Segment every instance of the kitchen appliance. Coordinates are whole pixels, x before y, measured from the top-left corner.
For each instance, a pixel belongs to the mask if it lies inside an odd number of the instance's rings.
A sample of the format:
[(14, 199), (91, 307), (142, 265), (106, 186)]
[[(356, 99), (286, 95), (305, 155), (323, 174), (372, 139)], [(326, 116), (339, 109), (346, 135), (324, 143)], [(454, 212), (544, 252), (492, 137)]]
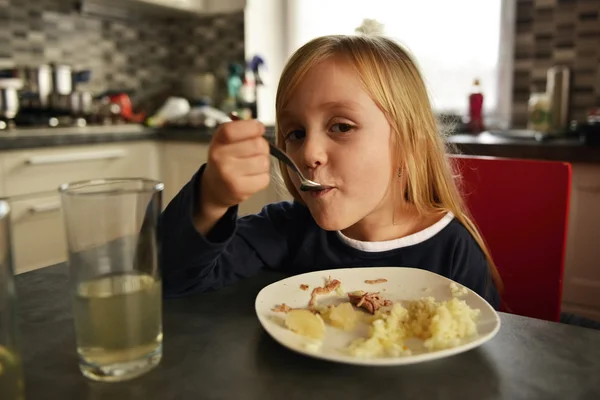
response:
[(24, 93), (22, 106), (26, 107), (39, 108), (44, 108), (48, 107), (50, 102), (49, 98), (53, 88), (52, 77), (52, 70), (50, 65), (40, 65), (36, 67), (22, 67), (15, 70), (15, 75), (23, 80), (24, 85), (23, 89)]
[(549, 69), (547, 73), (547, 78), (546, 95), (548, 96), (549, 108), (549, 133), (563, 133), (568, 129), (569, 119), (569, 105), (570, 81), (571, 75), (568, 67), (560, 66), (556, 66)]
[(39, 109), (55, 108), (63, 111), (67, 111), (69, 106), (69, 97), (73, 89), (73, 72), (71, 66), (63, 64), (44, 64), (36, 66), (25, 66), (16, 68), (8, 71), (4, 71), (4, 74), (9, 73), (14, 77), (23, 80), (22, 102), (22, 106), (26, 108)]
[(22, 82), (20, 79), (12, 78), (0, 78), (0, 117), (3, 119), (10, 120), (14, 119), (18, 112), (20, 107), (19, 100), (18, 91), (22, 86)]
[(75, 71), (71, 65), (59, 64), (45, 64), (34, 66), (21, 66), (0, 70), (0, 125), (0, 130), (6, 129), (10, 126), (28, 127), (86, 126), (95, 110), (95, 100), (85, 85), (91, 78), (91, 70), (85, 70)]

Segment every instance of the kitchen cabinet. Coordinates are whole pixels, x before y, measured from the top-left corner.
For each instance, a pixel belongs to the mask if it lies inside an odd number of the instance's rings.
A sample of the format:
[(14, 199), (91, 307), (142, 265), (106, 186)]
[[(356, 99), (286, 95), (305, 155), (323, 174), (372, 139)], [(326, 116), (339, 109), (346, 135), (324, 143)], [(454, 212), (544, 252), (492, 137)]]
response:
[(170, 142), (166, 142), (162, 143), (160, 161), (162, 179), (164, 183), (163, 202), (163, 207), (166, 207), (173, 198), (192, 177), (202, 164), (207, 162), (209, 143)]
[(599, 243), (600, 231), (600, 164), (587, 164), (573, 163), (572, 167), (573, 173), (567, 244), (563, 292), (563, 311), (582, 315), (600, 321), (600, 247)]
[(11, 221), (13, 248), (13, 255), (16, 273), (21, 273), (46, 266), (55, 264), (65, 261), (67, 256), (66, 243), (59, 196), (53, 193), (43, 193), (22, 197), (18, 197), (11, 200)]
[[(65, 261), (67, 255), (65, 234), (62, 217), (60, 199), (56, 188), (62, 183), (101, 178), (122, 177), (140, 177), (160, 180), (164, 183), (163, 208), (168, 204), (207, 159), (208, 143), (140, 141), (80, 146), (65, 146), (9, 151), (0, 151), (0, 196), (8, 199), (12, 209), (11, 224), (13, 235), (13, 253), (16, 273), (20, 273)], [(239, 205), (239, 215), (259, 212), (266, 204), (290, 198), (277, 190), (277, 184), (273, 181), (269, 187)]]
[(138, 2), (151, 4), (174, 9), (186, 12), (191, 12), (201, 14), (209, 14), (230, 13), (244, 10), (246, 4), (246, 0), (137, 0)]
[(177, 18), (184, 16), (223, 14), (244, 12), (247, 0), (80, 0), (80, 11), (83, 16), (103, 17), (107, 19), (137, 20), (141, 17), (145, 19), (153, 19), (173, 16)]
[(3, 174), (0, 184), (3, 195), (11, 197), (46, 191), (55, 191), (61, 183), (92, 179), (102, 177), (146, 177), (155, 179), (159, 177), (158, 152), (155, 142), (150, 141), (113, 144), (77, 146), (61, 146), (39, 149), (12, 151), (2, 152), (0, 158), (1, 170)]
[(61, 183), (100, 178), (121, 177), (142, 177), (160, 179), (158, 151), (157, 145), (152, 141), (135, 142), (99, 145), (73, 146), (65, 146), (0, 152), (0, 192), (11, 204), (11, 226), (13, 233), (13, 255), (15, 266), (15, 271), (19, 273), (61, 262), (66, 260), (66, 244), (59, 197), (57, 189)]
[[(208, 152), (208, 144), (200, 143), (186, 143), (168, 142), (162, 144), (161, 154), (162, 176), (165, 187), (163, 195), (163, 204), (164, 208), (190, 179), (203, 163), (207, 162)], [(274, 179), (267, 189), (256, 194), (239, 205), (239, 215), (245, 215), (258, 212), (267, 204), (287, 199), (286, 194), (281, 194)]]
[(203, 10), (208, 13), (230, 13), (238, 11), (244, 11), (246, 4), (246, 0), (201, 0), (204, 4)]

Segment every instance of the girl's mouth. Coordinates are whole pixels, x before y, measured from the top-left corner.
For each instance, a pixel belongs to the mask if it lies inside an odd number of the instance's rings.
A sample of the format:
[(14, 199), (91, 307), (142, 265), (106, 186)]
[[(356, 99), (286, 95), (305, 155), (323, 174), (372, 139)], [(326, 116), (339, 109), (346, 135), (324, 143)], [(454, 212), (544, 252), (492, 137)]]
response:
[(329, 193), (335, 188), (332, 187), (330, 187), (325, 189), (319, 190), (313, 190), (309, 192), (311, 197), (318, 198), (318, 197), (322, 197)]

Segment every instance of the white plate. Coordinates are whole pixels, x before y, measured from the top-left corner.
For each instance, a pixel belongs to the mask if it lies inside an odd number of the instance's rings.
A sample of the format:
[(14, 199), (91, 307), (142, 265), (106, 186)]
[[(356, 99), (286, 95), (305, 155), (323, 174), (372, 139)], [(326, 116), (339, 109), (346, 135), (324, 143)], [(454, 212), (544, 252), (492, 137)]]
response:
[[(479, 346), (493, 338), (500, 329), (500, 320), (498, 314), (482, 297), (470, 290), (459, 299), (465, 300), (469, 307), (479, 309), (480, 313), (477, 324), (478, 336), (465, 340), (457, 347), (429, 352), (423, 352), (409, 343), (406, 345), (413, 350), (413, 355), (400, 357), (360, 358), (345, 354), (342, 350), (354, 339), (359, 337), (359, 332), (347, 332), (328, 326), (322, 345), (317, 349), (308, 345), (312, 341), (287, 329), (283, 323), (284, 313), (271, 311), (275, 306), (284, 303), (293, 308), (303, 308), (307, 307), (313, 287), (323, 286), (328, 277), (340, 280), (344, 293), (360, 290), (371, 292), (379, 291), (384, 297), (393, 301), (414, 300), (430, 296), (439, 301), (449, 300), (453, 297), (449, 286), (452, 281), (440, 275), (422, 269), (391, 267), (370, 267), (368, 268), (353, 268), (319, 271), (293, 276), (271, 284), (260, 291), (256, 298), (255, 307), (258, 318), (264, 329), (280, 344), (292, 350), (309, 356), (336, 362), (351, 364), (381, 366), (410, 364), (438, 359), (461, 353)], [(329, 304), (347, 300), (347, 296), (341, 297), (333, 291), (330, 295), (317, 296), (317, 304)], [(374, 285), (365, 283), (365, 280), (373, 280), (385, 277), (387, 282)], [(300, 289), (301, 284), (309, 285), (309, 289), (305, 291)]]

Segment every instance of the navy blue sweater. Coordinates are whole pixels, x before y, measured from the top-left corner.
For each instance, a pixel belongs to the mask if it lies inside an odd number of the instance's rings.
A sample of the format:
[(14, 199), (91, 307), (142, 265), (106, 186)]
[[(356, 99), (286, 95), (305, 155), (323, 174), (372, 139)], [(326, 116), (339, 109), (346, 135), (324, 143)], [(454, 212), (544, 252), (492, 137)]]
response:
[(198, 203), (200, 183), (204, 167), (186, 184), (161, 215), (159, 232), (161, 243), (161, 266), (165, 296), (179, 296), (194, 292), (217, 289), (258, 273), (265, 268), (280, 270), (293, 274), (328, 269), (352, 267), (393, 266), (422, 268), (450, 278), (475, 291), (497, 308), (499, 301), (498, 294), (491, 279), (486, 259), (473, 237), (459, 221), (454, 219), (431, 238), (412, 245), (379, 252), (368, 252), (356, 249), (343, 242), (336, 232), (325, 231), (318, 226), (305, 206), (296, 202), (283, 202), (266, 205), (259, 214), (237, 217), (237, 207), (231, 207), (206, 237), (194, 229), (192, 216)]

